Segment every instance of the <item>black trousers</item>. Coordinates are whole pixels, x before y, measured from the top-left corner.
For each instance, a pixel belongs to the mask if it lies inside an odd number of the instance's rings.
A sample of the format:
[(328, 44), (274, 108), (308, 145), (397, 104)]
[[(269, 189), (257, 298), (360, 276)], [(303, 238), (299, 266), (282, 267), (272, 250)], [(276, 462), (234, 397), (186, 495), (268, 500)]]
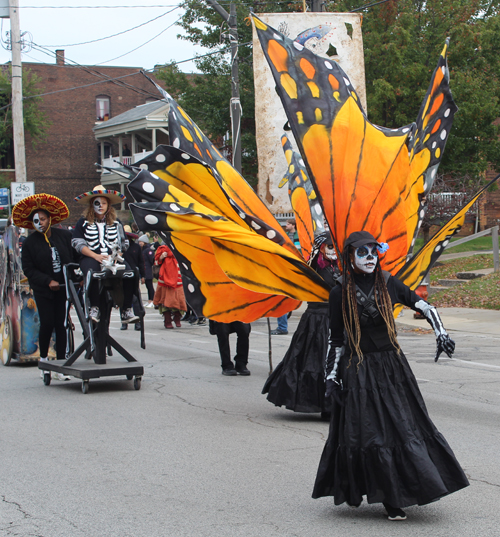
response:
[(222, 369), (232, 369), (234, 366), (231, 357), (229, 338), (230, 333), (236, 333), (237, 337), (236, 354), (234, 360), (237, 367), (242, 366), (246, 366), (248, 362), (249, 346), (249, 337), (252, 325), (237, 321), (229, 323), (222, 323), (218, 322), (214, 323), (214, 329), (217, 336)]
[(155, 289), (154, 291), (153, 280), (151, 279), (145, 279), (145, 284), (148, 294), (148, 300), (152, 301), (154, 299)]
[(64, 360), (65, 356), (67, 336), (64, 326), (66, 309), (66, 292), (63, 284), (61, 284), (61, 289), (56, 292), (52, 292), (53, 298), (48, 298), (35, 294), (35, 299), (37, 306), (40, 321), (39, 338), (39, 345), (40, 357), (47, 357), (52, 333), (55, 329), (56, 341), (56, 354), (58, 360)]
[[(137, 285), (136, 278), (122, 278), (123, 292), (123, 310), (129, 309), (132, 305), (133, 296), (136, 285)], [(83, 256), (80, 260), (80, 267), (85, 277), (88, 272), (91, 268), (95, 272), (101, 271), (101, 266), (99, 262), (92, 258), (87, 256)], [(90, 286), (88, 293), (90, 305), (98, 307), (100, 302), (99, 297), (99, 290), (96, 280)], [(132, 270), (130, 266), (127, 262), (124, 262), (127, 270)]]

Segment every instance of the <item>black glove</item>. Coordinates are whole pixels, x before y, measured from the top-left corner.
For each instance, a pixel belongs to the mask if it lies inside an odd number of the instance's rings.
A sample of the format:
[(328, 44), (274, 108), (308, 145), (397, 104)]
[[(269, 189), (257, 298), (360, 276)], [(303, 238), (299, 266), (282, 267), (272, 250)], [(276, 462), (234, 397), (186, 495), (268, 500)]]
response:
[(325, 397), (328, 398), (332, 397), (339, 405), (344, 405), (342, 394), (343, 396), (342, 387), (337, 381), (332, 379), (326, 379), (326, 386)]
[(333, 393), (333, 391), (338, 384), (332, 379), (327, 379), (326, 382), (326, 390), (325, 395), (327, 398), (331, 396)]
[(455, 348), (455, 342), (450, 338), (448, 334), (440, 335), (436, 339), (437, 346), (435, 358), (435, 362), (437, 362), (442, 352), (445, 352), (448, 357), (451, 358), (454, 352)]

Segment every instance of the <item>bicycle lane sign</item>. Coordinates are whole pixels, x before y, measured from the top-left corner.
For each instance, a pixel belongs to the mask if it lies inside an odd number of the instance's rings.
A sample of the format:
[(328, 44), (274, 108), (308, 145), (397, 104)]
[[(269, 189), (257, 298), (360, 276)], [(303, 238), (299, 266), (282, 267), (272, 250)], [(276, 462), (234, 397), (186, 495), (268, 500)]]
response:
[(35, 186), (34, 182), (11, 182), (11, 201), (12, 205), (14, 205), (23, 199), (34, 194), (35, 192)]

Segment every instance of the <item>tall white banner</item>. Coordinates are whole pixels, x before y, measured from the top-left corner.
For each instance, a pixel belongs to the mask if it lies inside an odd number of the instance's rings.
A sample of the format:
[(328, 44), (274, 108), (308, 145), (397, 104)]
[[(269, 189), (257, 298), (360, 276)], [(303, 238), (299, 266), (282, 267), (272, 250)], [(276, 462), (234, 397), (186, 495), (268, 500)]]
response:
[[(274, 13), (270, 14), (257, 14), (260, 19), (293, 40), (297, 39), (303, 45), (318, 55), (336, 61), (347, 74), (361, 101), (362, 106), (366, 110), (365, 70), (361, 26), (362, 15), (354, 13)], [(275, 83), (270, 69), (262, 51), (258, 38), (254, 29), (253, 40), (253, 58), (255, 93), (256, 138), (259, 165), (258, 170), (258, 194), (269, 206), (272, 212), (276, 214), (291, 212), (287, 184), (281, 188), (277, 187), (286, 172), (287, 164), (280, 141), (287, 119), (280, 99), (275, 89)], [(297, 149), (292, 132), (286, 132), (296, 151)]]

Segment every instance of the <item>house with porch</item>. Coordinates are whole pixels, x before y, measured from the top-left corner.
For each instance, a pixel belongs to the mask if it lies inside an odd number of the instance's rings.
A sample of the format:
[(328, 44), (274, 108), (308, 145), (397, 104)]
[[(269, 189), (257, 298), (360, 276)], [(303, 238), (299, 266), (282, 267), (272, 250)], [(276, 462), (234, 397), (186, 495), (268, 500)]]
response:
[[(129, 181), (111, 170), (118, 167), (122, 164), (133, 165), (154, 151), (159, 144), (169, 144), (168, 118), (169, 104), (165, 101), (154, 101), (139, 105), (104, 122), (97, 124), (93, 129), (95, 137), (100, 147), (100, 164), (106, 168), (101, 168), (101, 184), (109, 189), (117, 190), (126, 195), (125, 186)], [(125, 201), (121, 208), (125, 210)]]

